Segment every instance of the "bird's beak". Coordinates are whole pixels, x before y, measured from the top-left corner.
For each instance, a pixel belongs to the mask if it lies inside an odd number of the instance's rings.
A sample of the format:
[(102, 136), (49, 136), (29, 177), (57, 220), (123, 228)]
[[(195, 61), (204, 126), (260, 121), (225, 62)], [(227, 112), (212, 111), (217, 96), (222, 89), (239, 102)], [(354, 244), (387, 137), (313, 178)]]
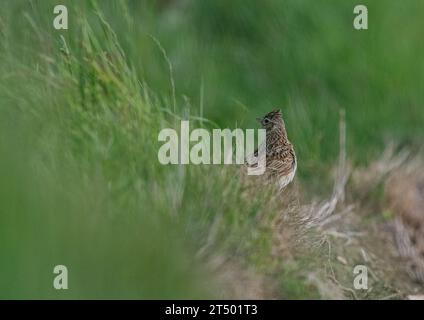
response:
[(262, 118), (256, 118), (256, 119), (260, 124), (262, 122)]

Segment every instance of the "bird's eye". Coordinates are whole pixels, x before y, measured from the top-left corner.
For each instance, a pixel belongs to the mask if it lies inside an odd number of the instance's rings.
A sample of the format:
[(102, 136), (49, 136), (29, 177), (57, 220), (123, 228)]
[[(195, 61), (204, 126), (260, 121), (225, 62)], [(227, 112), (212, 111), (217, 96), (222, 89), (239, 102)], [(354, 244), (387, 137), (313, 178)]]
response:
[(264, 120), (264, 124), (267, 124), (271, 121), (269, 119), (265, 118)]

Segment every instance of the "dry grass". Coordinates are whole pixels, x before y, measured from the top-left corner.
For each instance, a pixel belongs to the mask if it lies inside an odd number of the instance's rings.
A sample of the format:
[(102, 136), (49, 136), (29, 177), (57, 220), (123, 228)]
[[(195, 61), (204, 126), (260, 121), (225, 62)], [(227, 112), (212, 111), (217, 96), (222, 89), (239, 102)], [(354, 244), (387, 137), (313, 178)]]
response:
[(396, 243), (400, 254), (405, 261), (408, 274), (414, 279), (424, 284), (424, 175), (423, 170), (424, 166), (419, 158), (415, 158), (406, 165), (393, 172), (385, 182), (385, 186), (388, 208), (395, 216), (394, 226)]
[[(344, 119), (344, 112), (340, 112), (340, 149), (333, 190), (328, 199), (318, 200), (309, 203), (304, 200), (303, 189), (295, 182), (282, 194), (267, 190), (272, 194), (258, 215), (258, 222), (271, 229), (273, 234), (272, 257), (276, 262), (273, 268), (268, 269), (268, 273), (277, 274), (288, 264), (306, 259), (308, 265), (296, 271), (318, 291), (321, 298), (328, 299), (400, 299), (412, 295), (422, 293), (422, 288), (415, 281), (423, 281), (424, 269), (423, 257), (424, 241), (424, 177), (421, 170), (422, 164), (419, 157), (411, 157), (411, 153), (406, 150), (396, 151), (396, 144), (389, 144), (382, 156), (365, 167), (350, 168), (346, 151), (346, 127)], [(278, 297), (285, 293), (276, 294), (276, 288), (259, 272), (254, 275), (239, 265), (235, 268), (233, 263), (228, 264), (224, 262), (221, 267), (227, 284), (236, 291), (243, 292), (239, 297)], [(353, 267), (359, 264), (367, 265), (370, 281), (369, 289), (363, 292), (353, 289)], [(380, 199), (374, 192), (383, 187), (384, 198)], [(246, 274), (250, 274), (250, 280), (242, 281)], [(385, 217), (388, 209), (394, 216)], [(246, 199), (252, 196), (248, 188)], [(244, 283), (240, 291), (240, 281)], [(246, 292), (255, 293), (250, 296)]]
[[(387, 269), (383, 275), (406, 296), (412, 292), (422, 292), (424, 279), (424, 181), (422, 155), (418, 154), (413, 155), (410, 151), (404, 149), (396, 152), (396, 144), (390, 143), (382, 156), (365, 168), (358, 168), (352, 178), (352, 189), (357, 197), (357, 202), (371, 218), (372, 224), (369, 229), (380, 233), (380, 242), (376, 249), (380, 248), (380, 252), (376, 251), (377, 255), (389, 268), (383, 266), (382, 270)], [(380, 188), (382, 195), (380, 199), (375, 199), (375, 190)], [(379, 237), (373, 234), (368, 241), (372, 242)], [(383, 213), (375, 218), (375, 210)], [(404, 277), (406, 273), (410, 278)]]

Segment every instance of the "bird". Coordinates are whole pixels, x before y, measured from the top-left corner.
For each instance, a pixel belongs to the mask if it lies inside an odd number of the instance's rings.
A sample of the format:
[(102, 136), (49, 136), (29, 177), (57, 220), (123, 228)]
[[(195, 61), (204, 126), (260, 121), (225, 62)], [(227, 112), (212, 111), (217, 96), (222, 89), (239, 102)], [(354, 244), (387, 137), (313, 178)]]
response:
[[(287, 134), (284, 120), (280, 109), (275, 109), (264, 116), (256, 119), (266, 131), (266, 147), (264, 151), (266, 155), (266, 167), (265, 172), (267, 181), (275, 181), (280, 191), (286, 188), (293, 180), (295, 176), (297, 168), (297, 160), (295, 151), (293, 145), (289, 140)], [(263, 143), (259, 148), (255, 150), (254, 155), (257, 159), (258, 155), (258, 151), (265, 146)]]

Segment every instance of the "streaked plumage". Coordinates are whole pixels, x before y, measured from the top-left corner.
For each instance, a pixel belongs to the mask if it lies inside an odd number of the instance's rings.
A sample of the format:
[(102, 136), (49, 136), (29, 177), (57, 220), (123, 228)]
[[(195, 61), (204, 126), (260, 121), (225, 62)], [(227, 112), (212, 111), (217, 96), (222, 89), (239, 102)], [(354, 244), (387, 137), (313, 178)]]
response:
[[(284, 189), (294, 178), (297, 168), (297, 161), (295, 152), (293, 146), (288, 139), (284, 121), (282, 120), (281, 110), (273, 110), (262, 118), (257, 119), (261, 124), (264, 129), (266, 129), (266, 172), (267, 178), (274, 180), (278, 183), (280, 190)], [(255, 157), (259, 153), (255, 150)]]

